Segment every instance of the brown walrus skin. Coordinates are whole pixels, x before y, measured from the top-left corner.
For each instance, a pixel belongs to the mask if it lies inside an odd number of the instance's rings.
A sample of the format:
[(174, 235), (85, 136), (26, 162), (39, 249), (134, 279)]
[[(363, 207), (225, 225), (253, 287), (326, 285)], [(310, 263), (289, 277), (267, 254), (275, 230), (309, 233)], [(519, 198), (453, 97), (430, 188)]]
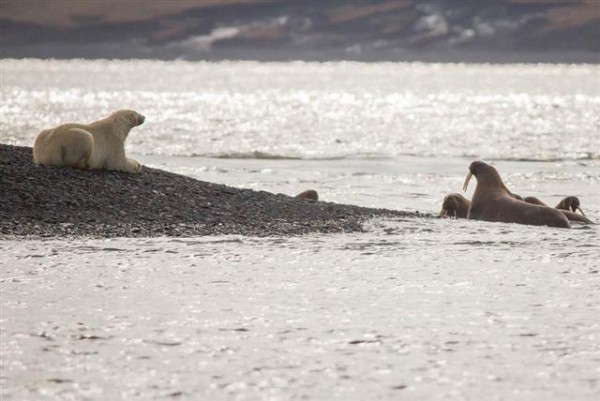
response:
[(580, 202), (578, 198), (575, 196), (569, 196), (567, 197), (566, 197), (558, 203), (555, 207), (555, 208), (563, 210), (575, 212), (576, 212), (578, 209), (581, 214), (581, 215), (585, 216), (585, 213), (581, 210), (580, 206)]
[[(460, 194), (456, 193), (451, 193), (445, 197), (442, 206), (439, 216), (446, 217), (467, 218), (471, 202), (466, 198)], [(587, 218), (583, 212), (579, 207), (580, 204), (578, 198), (574, 196), (568, 196), (563, 199), (555, 208), (561, 211), (569, 221), (576, 221), (590, 224), (594, 224), (594, 222)], [(547, 206), (546, 204), (536, 197), (530, 196), (523, 198), (516, 194), (512, 194), (514, 198), (532, 204)], [(575, 213), (575, 210), (579, 210), (581, 214)]]
[(514, 223), (532, 225), (543, 225), (561, 228), (570, 228), (569, 221), (559, 210), (546, 206), (532, 204), (516, 199), (504, 184), (500, 176), (494, 167), (480, 161), (473, 161), (469, 167), (469, 171), (462, 189), (466, 190), (470, 179), (474, 175), (477, 180), (477, 186), (471, 201), (471, 205), (467, 218), (495, 222)]
[[(576, 221), (585, 223), (594, 224), (591, 220), (587, 218), (583, 212), (580, 207), (580, 203), (578, 198), (574, 196), (567, 196), (557, 204), (555, 208), (565, 215), (569, 221)], [(549, 206), (537, 198), (532, 196), (528, 196), (523, 199), (525, 202), (545, 206)], [(581, 214), (576, 213), (576, 210), (580, 210)]]
[(462, 195), (457, 193), (451, 193), (444, 198), (441, 211), (440, 212), (440, 216), (454, 217), (459, 218), (467, 218), (468, 213), (471, 203), (469, 200)]
[(312, 201), (318, 201), (318, 195), (317, 191), (310, 189), (302, 192), (295, 196), (295, 198), (311, 200)]

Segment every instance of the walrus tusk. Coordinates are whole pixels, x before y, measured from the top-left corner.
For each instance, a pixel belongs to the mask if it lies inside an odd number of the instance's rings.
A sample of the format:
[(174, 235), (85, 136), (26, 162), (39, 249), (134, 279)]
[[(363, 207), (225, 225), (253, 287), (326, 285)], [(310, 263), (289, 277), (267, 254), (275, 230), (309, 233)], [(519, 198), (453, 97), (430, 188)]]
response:
[(470, 180), (473, 175), (471, 171), (469, 171), (465, 179), (463, 186), (463, 191), (467, 191), (466, 190), (469, 184)]
[(577, 207), (576, 211), (577, 210), (585, 217), (586, 217), (585, 213), (583, 211), (580, 207)]

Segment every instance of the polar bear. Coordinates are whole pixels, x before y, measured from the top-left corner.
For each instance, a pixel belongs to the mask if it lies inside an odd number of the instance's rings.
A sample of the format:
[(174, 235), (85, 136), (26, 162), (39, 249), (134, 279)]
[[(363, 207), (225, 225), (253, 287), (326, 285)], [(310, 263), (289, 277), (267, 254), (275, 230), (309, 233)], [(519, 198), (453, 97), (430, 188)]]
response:
[(125, 154), (124, 143), (130, 130), (134, 127), (142, 124), (146, 117), (132, 110), (120, 110), (113, 113), (108, 117), (90, 124), (82, 124), (70, 123), (42, 131), (36, 137), (33, 148), (33, 160), (35, 164), (69, 166), (82, 169), (97, 169), (116, 170), (133, 173), (138, 173), (141, 169), (141, 164), (132, 159), (128, 159)]

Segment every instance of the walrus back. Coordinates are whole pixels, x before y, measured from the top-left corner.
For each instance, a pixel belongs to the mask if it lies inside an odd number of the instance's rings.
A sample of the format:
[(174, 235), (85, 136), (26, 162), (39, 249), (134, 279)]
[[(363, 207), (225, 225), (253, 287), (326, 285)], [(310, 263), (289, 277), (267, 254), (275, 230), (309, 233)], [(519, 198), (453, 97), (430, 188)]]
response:
[(547, 226), (561, 228), (570, 228), (570, 224), (564, 214), (553, 208), (546, 206), (532, 204), (512, 198), (503, 198), (501, 201), (504, 207), (500, 208), (501, 212), (497, 216), (497, 221), (530, 225)]
[(571, 211), (565, 210), (557, 209), (555, 209), (560, 211), (569, 221), (574, 221), (591, 224), (595, 224), (594, 222), (585, 216)]

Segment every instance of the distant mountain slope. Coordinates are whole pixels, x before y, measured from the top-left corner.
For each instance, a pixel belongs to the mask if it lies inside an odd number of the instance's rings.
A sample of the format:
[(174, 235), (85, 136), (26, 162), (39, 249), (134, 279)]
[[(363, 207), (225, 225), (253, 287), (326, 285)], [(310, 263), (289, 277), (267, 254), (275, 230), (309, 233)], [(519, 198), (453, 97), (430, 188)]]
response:
[(0, 52), (3, 57), (72, 57), (220, 59), (224, 58), (281, 59), (431, 60), (538, 61), (600, 61), (600, 0), (358, 0), (336, 1), (312, 0), (176, 0), (168, 1), (103, 0), (89, 1), (55, 0), (51, 2), (39, 0), (3, 0), (0, 6)]

